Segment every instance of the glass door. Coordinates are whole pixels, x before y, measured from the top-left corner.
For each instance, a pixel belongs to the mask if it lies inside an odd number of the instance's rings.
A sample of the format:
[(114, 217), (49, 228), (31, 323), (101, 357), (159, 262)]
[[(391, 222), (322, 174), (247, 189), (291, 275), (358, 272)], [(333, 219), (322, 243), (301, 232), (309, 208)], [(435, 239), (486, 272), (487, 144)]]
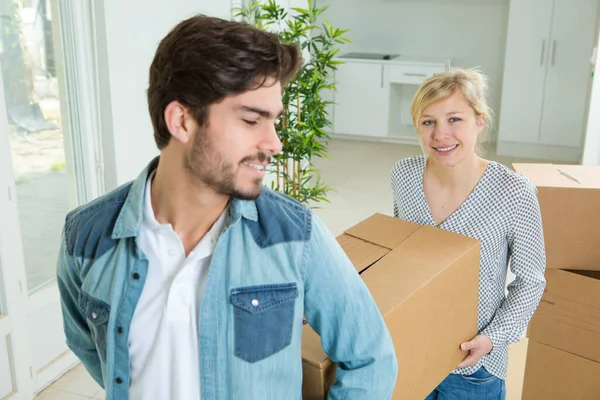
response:
[[(13, 355), (12, 359), (22, 363), (23, 356), (27, 359), (33, 390), (38, 391), (76, 364), (77, 360), (65, 344), (60, 303), (55, 274), (62, 229), (67, 212), (88, 199), (96, 191), (95, 158), (86, 156), (94, 146), (93, 130), (85, 129), (82, 122), (83, 111), (91, 103), (82, 104), (81, 95), (92, 82), (77, 82), (78, 57), (74, 56), (78, 48), (74, 46), (73, 3), (44, 0), (0, 0), (0, 65), (3, 78), (2, 111), (7, 118), (0, 118), (0, 135), (10, 151), (10, 163), (1, 172), (14, 189), (11, 195), (17, 218), (11, 219), (8, 228), (13, 240), (4, 267), (10, 270), (23, 271), (19, 286), (25, 294), (20, 303), (25, 303), (24, 335), (28, 338), (28, 355)], [(85, 31), (77, 34), (85, 38)]]
[[(11, 172), (11, 161), (6, 124), (0, 124), (0, 222), (0, 288), (0, 399), (17, 398), (31, 398), (33, 394), (33, 382), (29, 370), (31, 355), (27, 324), (27, 306), (28, 302), (26, 289), (23, 285), (26, 275), (20, 252), (11, 251), (15, 245), (19, 246), (20, 240), (12, 229), (18, 225), (16, 209), (15, 187)], [(0, 96), (0, 121), (6, 121), (4, 98)], [(2, 91), (2, 80), (0, 80), (0, 91)]]

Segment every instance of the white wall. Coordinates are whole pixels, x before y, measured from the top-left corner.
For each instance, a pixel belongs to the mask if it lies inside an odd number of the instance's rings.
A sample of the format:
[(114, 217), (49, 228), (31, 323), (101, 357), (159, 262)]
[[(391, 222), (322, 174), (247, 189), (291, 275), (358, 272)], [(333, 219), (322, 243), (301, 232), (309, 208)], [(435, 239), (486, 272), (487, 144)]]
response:
[[(585, 142), (582, 160), (582, 165), (593, 165), (600, 166), (600, 87), (595, 87), (594, 90), (591, 105), (590, 114), (588, 121), (588, 126), (586, 140)], [(600, 86), (597, 82), (594, 86)]]
[(324, 16), (336, 27), (352, 30), (346, 35), (354, 42), (343, 47), (341, 53), (349, 51), (359, 51), (382, 52), (409, 55), (421, 55), (449, 57), (454, 66), (468, 67), (479, 66), (490, 79), (490, 100), (492, 108), (497, 114), (500, 103), (508, 14), (508, 0), (324, 0), (317, 4), (331, 6)]
[[(94, 2), (94, 20), (97, 49), (100, 100), (104, 166), (105, 172), (105, 192), (136, 177), (149, 161), (158, 154), (153, 137), (153, 131), (147, 108), (146, 92), (148, 81), (148, 71), (158, 43), (177, 23), (199, 12), (227, 19), (231, 19), (231, 8), (241, 4), (241, 0), (172, 0), (168, 3), (162, 0), (106, 0)], [(308, 0), (276, 0), (285, 7), (292, 6), (305, 7)]]
[(148, 81), (148, 71), (159, 41), (180, 21), (198, 13), (204, 13), (221, 17), (230, 18), (230, 2), (222, 0), (172, 0), (168, 2), (161, 0), (105, 0), (94, 2), (96, 37), (98, 48), (99, 79), (105, 172), (105, 190), (109, 190), (136, 177), (149, 161), (158, 154), (153, 138), (153, 132), (147, 108), (146, 92)]
[[(598, 68), (600, 65), (600, 51), (597, 51), (595, 64), (596, 66), (595, 75), (593, 80), (589, 105), (589, 109), (586, 136), (584, 146), (582, 159), (581, 163), (584, 165), (600, 165), (600, 69)], [(597, 46), (600, 47), (600, 37), (599, 37)]]

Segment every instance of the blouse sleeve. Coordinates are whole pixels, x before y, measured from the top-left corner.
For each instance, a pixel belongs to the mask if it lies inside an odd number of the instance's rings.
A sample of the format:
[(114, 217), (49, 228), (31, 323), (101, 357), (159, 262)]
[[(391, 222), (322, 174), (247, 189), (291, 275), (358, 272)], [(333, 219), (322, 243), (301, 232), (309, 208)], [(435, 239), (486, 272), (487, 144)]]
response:
[(495, 349), (520, 341), (521, 335), (537, 308), (542, 296), (546, 282), (545, 278), (546, 258), (541, 216), (536, 187), (528, 181), (521, 198), (514, 213), (508, 240), (510, 267), (516, 278), (508, 287), (508, 295), (490, 323), (481, 333), (490, 337)]

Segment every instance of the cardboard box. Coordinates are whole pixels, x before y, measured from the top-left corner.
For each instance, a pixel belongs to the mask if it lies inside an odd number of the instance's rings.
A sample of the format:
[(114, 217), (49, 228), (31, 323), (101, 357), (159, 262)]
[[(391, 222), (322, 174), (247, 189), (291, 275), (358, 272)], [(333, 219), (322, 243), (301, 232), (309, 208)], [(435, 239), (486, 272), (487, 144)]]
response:
[(302, 339), (303, 377), (302, 396), (303, 400), (322, 400), (327, 399), (328, 388), (335, 382), (337, 364), (333, 363), (327, 356), (322, 348), (319, 335), (306, 323), (303, 327)]
[[(422, 400), (467, 356), (459, 347), (462, 342), (469, 340), (477, 334), (477, 318), (480, 245), (477, 240), (430, 226), (422, 226), (379, 214), (375, 214), (338, 237), (339, 242), (362, 277), (374, 298), (392, 336), (399, 363), (399, 373), (393, 399), (409, 400), (414, 399)], [(303, 399), (313, 400), (326, 398), (328, 388), (335, 379), (335, 364), (328, 359), (321, 346), (320, 338), (308, 325), (304, 325), (302, 350), (305, 375), (303, 385)]]
[(600, 219), (600, 166), (559, 165), (549, 164), (513, 164), (513, 169), (517, 172), (528, 177), (537, 187), (543, 222), (547, 259), (547, 269), (600, 270)]
[(576, 271), (548, 270), (546, 274), (547, 284), (541, 302), (528, 327), (528, 337), (536, 341), (595, 361), (600, 363), (600, 271)]
[(596, 400), (600, 398), (600, 364), (555, 348), (529, 340), (522, 396), (522, 400), (569, 400), (573, 399), (582, 400), (592, 399)]

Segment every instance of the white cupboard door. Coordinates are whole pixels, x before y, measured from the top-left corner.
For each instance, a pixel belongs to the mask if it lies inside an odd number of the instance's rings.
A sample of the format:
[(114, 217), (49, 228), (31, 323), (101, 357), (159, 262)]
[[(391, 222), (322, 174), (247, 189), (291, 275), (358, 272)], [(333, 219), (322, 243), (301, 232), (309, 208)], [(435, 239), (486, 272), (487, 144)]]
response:
[(383, 137), (387, 136), (389, 99), (389, 86), (386, 79), (387, 65), (375, 63), (347, 62), (345, 64), (339, 65), (336, 74), (337, 91), (335, 95), (334, 129), (337, 134)]
[(499, 130), (499, 141), (530, 143), (537, 143), (539, 138), (546, 70), (550, 48), (549, 35), (551, 26), (552, 8), (553, 1), (549, 0), (511, 0), (510, 5), (505, 61), (504, 81), (500, 113)]
[(592, 66), (590, 62), (596, 37), (596, 27), (598, 0), (555, 0), (552, 29), (549, 46), (550, 50), (544, 102), (543, 117), (541, 127), (541, 144), (563, 146), (580, 147), (582, 143)]

